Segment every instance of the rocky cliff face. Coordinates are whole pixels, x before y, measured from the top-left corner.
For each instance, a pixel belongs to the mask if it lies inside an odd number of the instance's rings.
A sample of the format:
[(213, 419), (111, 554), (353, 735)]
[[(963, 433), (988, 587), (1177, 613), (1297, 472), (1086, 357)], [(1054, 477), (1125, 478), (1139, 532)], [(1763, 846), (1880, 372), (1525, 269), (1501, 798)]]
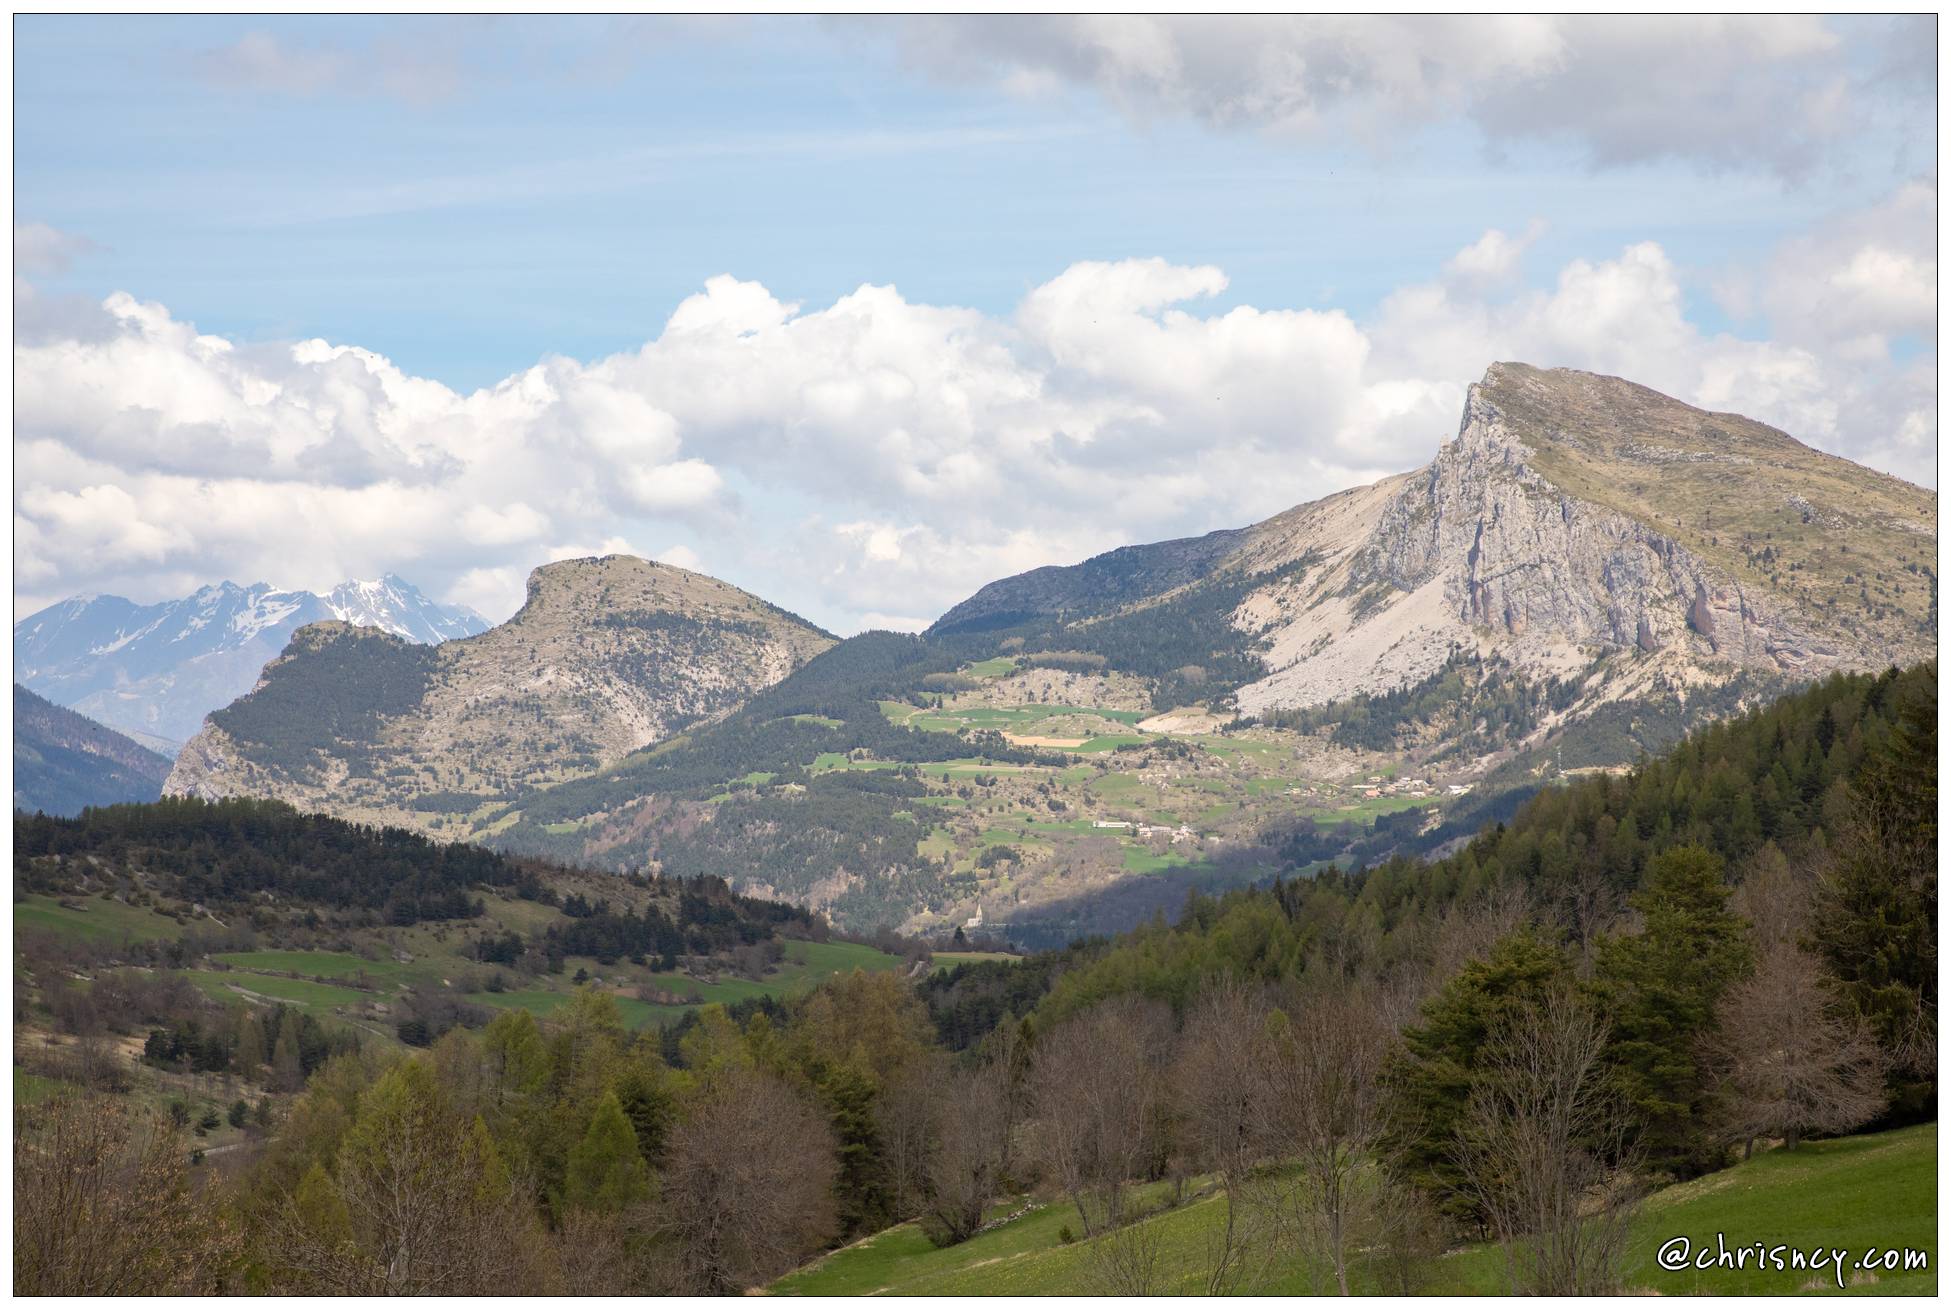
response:
[(1934, 494), (1823, 454), (1739, 416), (1708, 414), (1618, 379), (1498, 364), (1471, 390), (1459, 430), (1424, 470), (1302, 508), (1265, 523), (1231, 567), (1257, 570), (1312, 549), (1332, 563), (1308, 578), (1255, 591), (1235, 621), (1266, 638), (1269, 675), (1238, 693), (1241, 710), (1253, 712), (1393, 689), (1435, 671), (1453, 647), (1501, 653), (1518, 669), (1557, 676), (1608, 652), (1626, 652), (1710, 679), (1743, 671), (1797, 677), (1924, 657), (1935, 650)]
[(464, 816), (522, 792), (592, 773), (699, 720), (728, 711), (833, 643), (830, 637), (793, 616), (713, 578), (645, 560), (614, 556), (556, 563), (533, 572), (526, 606), (510, 621), (476, 637), (422, 648), (370, 629), (328, 622), (302, 628), (249, 695), (217, 713), (181, 754), (165, 788), (170, 794), (275, 796), (326, 813), (460, 835)]
[(1781, 432), (1737, 415), (1710, 413), (1615, 377), (1498, 363), (1471, 389), (1457, 432), (1423, 469), (1304, 504), (1250, 528), (1115, 552), (1067, 569), (1046, 569), (992, 584), (946, 616), (936, 631), (1004, 626), (1032, 615), (1066, 615), (1071, 626), (1034, 637), (1039, 643), (1088, 645), (1089, 616), (1185, 613), (1190, 602), (1216, 602), (1265, 674), (1232, 688), (1236, 710), (1248, 716), (1398, 690), (1432, 676), (1458, 653), (1491, 658), (1534, 680), (1573, 678), (1612, 655), (1607, 696), (1618, 699), (1655, 685), (1725, 684), (1745, 674), (1763, 682), (1920, 659), (1936, 651), (1935, 494), (1807, 447)]

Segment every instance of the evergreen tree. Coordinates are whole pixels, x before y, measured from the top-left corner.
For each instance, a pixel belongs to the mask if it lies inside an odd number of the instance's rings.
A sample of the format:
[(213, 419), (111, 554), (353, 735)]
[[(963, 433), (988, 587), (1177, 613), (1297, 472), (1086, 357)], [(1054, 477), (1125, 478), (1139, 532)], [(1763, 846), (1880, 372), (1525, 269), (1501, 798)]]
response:
[(252, 1076), (266, 1063), (267, 1053), (262, 1022), (252, 1010), (245, 1008), (239, 1012), (237, 1028), (237, 1042), (233, 1063), (235, 1068), (246, 1077)]
[(636, 1135), (614, 1091), (603, 1095), (580, 1142), (569, 1152), (564, 1198), (568, 1207), (601, 1212), (620, 1212), (648, 1197), (650, 1190), (649, 1171), (641, 1155)]
[(1849, 788), (1846, 816), (1835, 860), (1820, 887), (1808, 939), (1854, 1010), (1868, 1021), (1887, 1058), (1891, 1117), (1900, 1123), (1930, 1117), (1935, 1105), (1936, 951), (1936, 698), (1934, 679), (1910, 687), (1900, 703), (1898, 721), (1867, 756)]
[(618, 1078), (615, 1090), (619, 1103), (635, 1134), (639, 1151), (647, 1163), (653, 1163), (661, 1156), (676, 1115), (676, 1100), (661, 1071), (652, 1061), (641, 1061), (624, 1071)]
[(819, 1091), (829, 1111), (831, 1124), (839, 1149), (839, 1172), (834, 1184), (840, 1219), (847, 1235), (876, 1231), (892, 1221), (892, 1205), (875, 1112), (876, 1089), (873, 1078), (849, 1061), (830, 1065), (819, 1083)]
[(1660, 854), (1650, 863), (1645, 886), (1630, 899), (1645, 921), (1641, 932), (1602, 939), (1591, 988), (1599, 1009), (1611, 1022), (1609, 1060), (1637, 1123), (1638, 1141), (1650, 1165), (1687, 1176), (1712, 1166), (1712, 1139), (1704, 1132), (1707, 1092), (1698, 1060), (1698, 1045), (1712, 1033), (1715, 1007), (1726, 989), (1752, 972), (1754, 957), (1747, 924), (1727, 908), (1729, 893), (1720, 856), (1698, 846), (1681, 846)]
[(300, 1090), (306, 1081), (299, 1044), (298, 1023), (295, 1015), (286, 1014), (279, 1026), (279, 1032), (272, 1057), (273, 1083), (278, 1090), (290, 1092)]
[(1452, 1152), (1478, 1081), (1478, 1057), (1518, 1018), (1570, 983), (1570, 967), (1564, 952), (1527, 928), (1503, 938), (1484, 957), (1470, 962), (1422, 1008), (1422, 1022), (1403, 1031), (1403, 1051), (1386, 1074), (1395, 1108), (1391, 1145), (1418, 1186), (1447, 1197), (1452, 1211), (1467, 1212)]

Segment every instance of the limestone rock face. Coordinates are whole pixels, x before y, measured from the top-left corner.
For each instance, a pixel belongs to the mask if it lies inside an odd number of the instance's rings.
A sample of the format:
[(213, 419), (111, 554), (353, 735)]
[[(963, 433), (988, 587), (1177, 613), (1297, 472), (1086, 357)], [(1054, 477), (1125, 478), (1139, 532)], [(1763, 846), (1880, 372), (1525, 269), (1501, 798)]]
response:
[(551, 563), (530, 575), (527, 602), (515, 618), (476, 637), (423, 648), (340, 622), (301, 628), (248, 695), (216, 713), (181, 753), (164, 789), (168, 794), (269, 796), (352, 819), (391, 822), (428, 832), (517, 793), (594, 772), (695, 722), (727, 712), (834, 643), (830, 636), (742, 591), (706, 576), (646, 560), (611, 556)]
[(1438, 669), (1453, 648), (1498, 652), (1522, 672), (1562, 676), (1608, 651), (1627, 651), (1714, 680), (1744, 671), (1798, 677), (1923, 657), (1935, 651), (1934, 494), (1811, 449), (1750, 419), (1701, 411), (1617, 378), (1500, 363), (1471, 388), (1457, 435), (1420, 471), (1301, 507), (1249, 530), (1251, 541), (1218, 569), (1260, 570), (1311, 554), (1325, 564), (1298, 582), (1282, 579), (1249, 596), (1234, 621), (1264, 637), (1268, 676), (1238, 693), (1241, 712), (1309, 705), (1406, 686)]

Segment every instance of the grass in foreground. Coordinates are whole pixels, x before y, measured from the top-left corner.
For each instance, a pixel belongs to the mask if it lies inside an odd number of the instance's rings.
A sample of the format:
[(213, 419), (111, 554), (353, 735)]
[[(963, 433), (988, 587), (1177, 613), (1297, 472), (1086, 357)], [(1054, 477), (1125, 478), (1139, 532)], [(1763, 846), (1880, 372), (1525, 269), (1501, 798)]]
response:
[[(1843, 1271), (1846, 1291), (1870, 1294), (1930, 1294), (1936, 1291), (1936, 1124), (1806, 1145), (1795, 1152), (1776, 1151), (1650, 1197), (1635, 1226), (1625, 1286), (1668, 1295), (1835, 1292), (1834, 1269), (1663, 1271), (1654, 1262), (1659, 1247), (1677, 1235), (1716, 1250), (1716, 1234), (1725, 1234), (1729, 1248), (1755, 1244), (1846, 1250), (1859, 1257), (1875, 1249), (1910, 1247), (1928, 1252), (1933, 1268), (1910, 1273)], [(823, 1295), (1086, 1294), (1104, 1290), (1093, 1277), (1088, 1245), (1060, 1241), (1061, 1230), (1081, 1227), (1071, 1205), (1055, 1201), (951, 1249), (934, 1249), (915, 1224), (900, 1225), (836, 1252), (780, 1280), (770, 1289), (777, 1294)], [(1208, 1238), (1223, 1216), (1222, 1198), (1211, 1194), (1140, 1221), (1158, 1226), (1162, 1292), (1202, 1291)], [(1502, 1254), (1493, 1246), (1469, 1246), (1438, 1260), (1428, 1292), (1494, 1294), (1507, 1291)], [(1243, 1290), (1294, 1295), (1333, 1290), (1306, 1262), (1288, 1261)], [(1360, 1270), (1354, 1291), (1381, 1291), (1371, 1271)], [(1158, 1205), (1166, 1194), (1157, 1186), (1142, 1193), (1143, 1204)]]

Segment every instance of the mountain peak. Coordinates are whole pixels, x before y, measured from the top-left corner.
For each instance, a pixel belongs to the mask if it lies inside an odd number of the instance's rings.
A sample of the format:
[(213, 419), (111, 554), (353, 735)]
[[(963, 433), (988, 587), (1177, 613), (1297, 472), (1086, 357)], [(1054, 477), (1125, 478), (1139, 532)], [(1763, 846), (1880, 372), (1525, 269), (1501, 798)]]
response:
[(167, 788), (172, 794), (274, 796), (348, 817), (432, 830), (528, 790), (592, 773), (701, 719), (728, 712), (833, 644), (832, 637), (726, 582), (627, 554), (554, 561), (530, 573), (528, 603), (509, 621), (466, 640), (410, 647), (378, 628), (316, 622), (299, 630), (253, 692), (215, 715), (181, 754)]
[(621, 616), (652, 613), (679, 613), (725, 621), (781, 617), (810, 628), (805, 622), (718, 578), (655, 560), (624, 554), (612, 554), (551, 561), (531, 571), (527, 585), (527, 600), (513, 622), (534, 622), (546, 615), (564, 615), (578, 622), (590, 612)]
[[(1689, 686), (1719, 686), (1739, 676), (1796, 679), (1927, 655), (1935, 649), (1935, 495), (1807, 446), (1775, 428), (1736, 414), (1709, 412), (1620, 377), (1500, 360), (1470, 387), (1458, 428), (1424, 468), (1296, 507), (1251, 528), (1190, 541), (1125, 548), (1069, 568), (1039, 570), (991, 584), (943, 617), (935, 631), (1011, 628), (1034, 618), (1072, 624), (1097, 615), (1135, 614), (1170, 597), (1179, 609), (1208, 604), (1246, 640), (1264, 676), (1236, 686), (1238, 709), (1249, 714), (1402, 690), (1436, 675), (1459, 651), (1496, 659), (1536, 683), (1577, 676), (1618, 654), (1629, 679), (1669, 676)], [(1037, 641), (1090, 643), (1086, 628)]]
[(266, 661), (276, 655), (296, 628), (324, 618), (377, 627), (411, 642), (433, 643), (482, 632), (489, 625), (469, 609), (438, 606), (394, 574), (378, 584), (345, 583), (325, 596), (257, 581), (245, 587), (229, 579), (211, 583), (182, 598), (141, 606), (116, 596), (71, 597), (21, 620), (14, 629), (16, 677), (31, 690), (121, 731), (175, 746), (196, 732), (206, 714), (251, 689)]

